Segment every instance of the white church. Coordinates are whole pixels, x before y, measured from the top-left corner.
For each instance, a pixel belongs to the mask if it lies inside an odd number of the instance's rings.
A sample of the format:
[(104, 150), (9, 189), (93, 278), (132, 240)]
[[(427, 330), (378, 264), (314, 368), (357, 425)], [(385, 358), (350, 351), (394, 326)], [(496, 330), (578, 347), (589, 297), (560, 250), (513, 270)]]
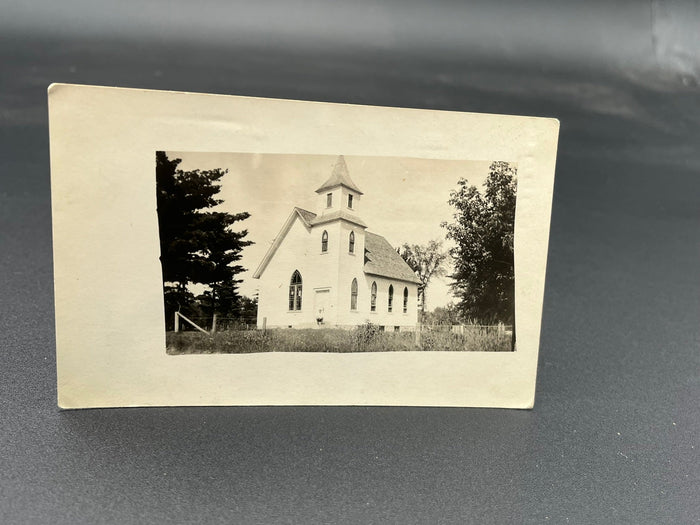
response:
[(293, 328), (332, 327), (349, 328), (369, 322), (390, 331), (412, 330), (416, 327), (418, 313), (417, 296), (419, 280), (411, 269), (384, 237), (367, 231), (368, 226), (360, 217), (359, 209), (363, 193), (351, 179), (343, 156), (339, 156), (329, 179), (318, 188), (318, 214), (298, 207), (294, 208), (253, 275), (259, 282), (257, 326)]

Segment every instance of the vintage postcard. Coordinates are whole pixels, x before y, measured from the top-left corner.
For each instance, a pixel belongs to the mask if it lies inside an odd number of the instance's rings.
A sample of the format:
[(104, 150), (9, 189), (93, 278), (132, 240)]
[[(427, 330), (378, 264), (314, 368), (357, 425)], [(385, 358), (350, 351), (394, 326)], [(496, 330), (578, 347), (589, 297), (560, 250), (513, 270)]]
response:
[(558, 121), (548, 119), (56, 84), (49, 91), (59, 407), (66, 408), (195, 405), (394, 405), (528, 408), (533, 407), (558, 129)]

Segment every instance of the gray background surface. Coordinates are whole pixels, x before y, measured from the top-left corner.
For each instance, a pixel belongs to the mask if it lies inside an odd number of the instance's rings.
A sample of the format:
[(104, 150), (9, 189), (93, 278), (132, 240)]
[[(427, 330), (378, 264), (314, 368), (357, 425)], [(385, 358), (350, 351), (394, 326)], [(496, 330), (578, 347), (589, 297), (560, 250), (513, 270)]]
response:
[[(697, 3), (562, 3), (348, 2), (342, 4), (308, 1), (242, 3), (177, 1), (102, 3), (73, 0), (53, 3), (0, 1), (0, 413), (0, 522), (87, 523), (203, 522), (286, 523), (691, 523), (700, 521), (700, 384), (700, 176), (700, 8)], [(49, 168), (46, 87), (53, 81), (425, 108), (552, 116), (561, 121), (536, 404), (534, 411), (392, 408), (208, 408), (124, 409), (60, 412), (56, 409)]]

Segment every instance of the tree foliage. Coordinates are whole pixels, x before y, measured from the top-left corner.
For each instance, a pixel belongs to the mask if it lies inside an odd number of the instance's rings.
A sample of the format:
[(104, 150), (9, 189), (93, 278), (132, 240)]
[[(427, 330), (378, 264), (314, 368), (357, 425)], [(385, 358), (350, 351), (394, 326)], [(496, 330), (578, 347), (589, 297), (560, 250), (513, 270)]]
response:
[(237, 308), (237, 317), (247, 324), (255, 324), (257, 319), (257, 315), (258, 297), (249, 297), (243, 296), (238, 303)]
[(455, 209), (452, 223), (442, 223), (447, 231), (447, 238), (455, 241), (455, 246), (449, 251), (455, 267), (450, 287), (458, 301), (457, 305), (463, 318), (486, 323), (499, 322), (514, 324), (514, 232), (517, 172), (516, 167), (507, 162), (498, 161), (492, 163), (482, 192), (463, 178), (459, 180), (457, 189), (451, 192), (449, 202)]
[(241, 258), (242, 249), (253, 243), (245, 239), (248, 230), (234, 231), (234, 226), (251, 215), (246, 212), (234, 214), (212, 210), (224, 201), (215, 198), (220, 191), (219, 181), (228, 171), (220, 169), (183, 171), (178, 169), (181, 159), (169, 159), (165, 152), (159, 151), (156, 155), (157, 202), (164, 289), (166, 297), (166, 316), (192, 303), (195, 297), (186, 289), (189, 284), (197, 283), (207, 286), (212, 312), (226, 313), (235, 308), (238, 297), (236, 275), (246, 270), (238, 262)]
[(399, 254), (409, 266), (416, 274), (421, 283), (418, 288), (418, 295), (421, 300), (421, 312), (425, 311), (426, 290), (432, 278), (441, 276), (445, 274), (445, 264), (448, 254), (443, 248), (441, 241), (431, 240), (425, 245), (411, 244), (405, 243), (397, 250)]
[(456, 307), (453, 303), (449, 303), (442, 307), (437, 307), (431, 312), (425, 312), (422, 316), (422, 323), (435, 326), (450, 326), (460, 324), (461, 321), (458, 309)]

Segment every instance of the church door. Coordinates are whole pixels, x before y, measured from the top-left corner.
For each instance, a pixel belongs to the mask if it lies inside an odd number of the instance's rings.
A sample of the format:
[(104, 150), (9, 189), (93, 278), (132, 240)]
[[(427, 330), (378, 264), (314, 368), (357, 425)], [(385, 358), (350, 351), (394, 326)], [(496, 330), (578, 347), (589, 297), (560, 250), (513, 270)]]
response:
[(314, 313), (316, 322), (320, 326), (328, 322), (329, 320), (327, 316), (330, 312), (328, 311), (330, 303), (329, 299), (330, 297), (330, 289), (321, 289), (315, 291), (314, 304)]

